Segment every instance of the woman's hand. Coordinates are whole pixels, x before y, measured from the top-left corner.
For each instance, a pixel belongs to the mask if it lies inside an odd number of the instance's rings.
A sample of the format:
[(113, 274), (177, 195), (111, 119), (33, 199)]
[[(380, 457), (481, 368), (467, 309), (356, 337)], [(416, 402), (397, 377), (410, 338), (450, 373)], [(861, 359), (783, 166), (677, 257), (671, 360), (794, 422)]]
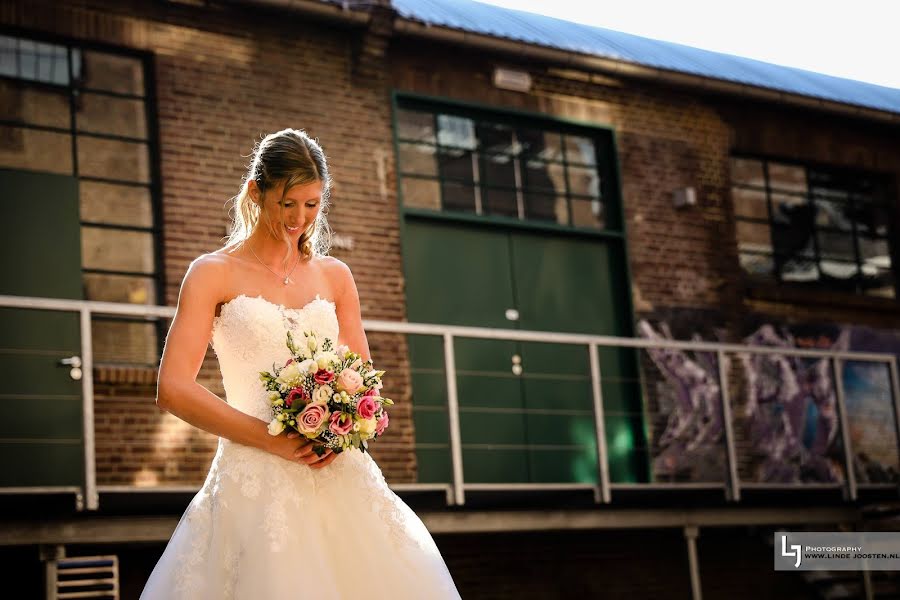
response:
[(273, 438), (270, 452), (290, 461), (308, 465), (312, 468), (317, 469), (322, 468), (334, 461), (337, 456), (332, 450), (326, 449), (320, 457), (314, 452), (315, 443), (293, 431), (283, 435), (278, 435)]

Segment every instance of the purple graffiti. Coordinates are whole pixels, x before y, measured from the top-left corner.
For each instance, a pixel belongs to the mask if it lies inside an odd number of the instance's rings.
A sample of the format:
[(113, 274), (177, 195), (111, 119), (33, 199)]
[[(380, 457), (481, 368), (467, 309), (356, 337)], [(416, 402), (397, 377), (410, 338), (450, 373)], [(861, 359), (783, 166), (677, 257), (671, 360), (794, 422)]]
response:
[[(752, 480), (769, 483), (836, 482), (843, 480), (836, 395), (829, 361), (773, 354), (740, 353), (739, 357), (746, 380), (746, 396), (743, 408), (743, 426), (754, 460)], [(778, 333), (772, 325), (765, 324), (744, 340), (745, 344), (782, 348), (796, 348), (794, 337), (788, 332)], [(832, 344), (831, 349), (847, 349), (847, 335), (843, 334)]]

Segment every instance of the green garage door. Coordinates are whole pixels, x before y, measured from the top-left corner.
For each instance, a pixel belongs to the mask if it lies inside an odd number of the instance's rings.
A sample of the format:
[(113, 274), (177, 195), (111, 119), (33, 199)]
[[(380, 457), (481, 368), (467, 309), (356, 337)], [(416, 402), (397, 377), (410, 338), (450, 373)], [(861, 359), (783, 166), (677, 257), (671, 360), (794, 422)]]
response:
[[(632, 335), (622, 244), (585, 236), (530, 232), (408, 216), (404, 235), (408, 317), (410, 321), (499, 328), (622, 335)], [(596, 483), (597, 455), (587, 348), (564, 345), (493, 340), (457, 339), (455, 349), (465, 481), (473, 483)], [(414, 410), (420, 482), (451, 482), (442, 339), (426, 336), (410, 336), (410, 358), (413, 376)], [(634, 351), (600, 349), (612, 481), (642, 481), (646, 474), (640, 394)]]
[[(82, 486), (84, 481), (84, 458), (81, 383), (70, 378), (70, 368), (60, 364), (60, 360), (81, 354), (78, 314), (44, 310), (0, 308), (0, 487), (41, 486)], [(0, 169), (0, 209), (8, 221), (0, 238), (0, 295), (12, 295), (78, 299), (82, 298), (80, 236), (77, 180), (70, 176)]]

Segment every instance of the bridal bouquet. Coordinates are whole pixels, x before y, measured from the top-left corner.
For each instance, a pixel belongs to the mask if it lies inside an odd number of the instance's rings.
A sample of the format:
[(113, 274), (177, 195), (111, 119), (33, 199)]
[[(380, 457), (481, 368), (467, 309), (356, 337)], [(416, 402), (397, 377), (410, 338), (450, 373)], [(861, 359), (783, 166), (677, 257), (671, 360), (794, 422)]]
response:
[(330, 338), (319, 339), (313, 332), (305, 332), (297, 339), (288, 331), (286, 344), (292, 356), (283, 367), (273, 366), (272, 372), (260, 371), (260, 376), (272, 406), (273, 416), (268, 428), (270, 435), (278, 435), (289, 428), (318, 443), (313, 448), (320, 457), (327, 447), (336, 453), (353, 448), (367, 451), (367, 441), (381, 436), (388, 425), (389, 419), (385, 407), (392, 405), (394, 401), (380, 395), (382, 371), (373, 370), (372, 360), (362, 361), (361, 356), (343, 345), (336, 348)]

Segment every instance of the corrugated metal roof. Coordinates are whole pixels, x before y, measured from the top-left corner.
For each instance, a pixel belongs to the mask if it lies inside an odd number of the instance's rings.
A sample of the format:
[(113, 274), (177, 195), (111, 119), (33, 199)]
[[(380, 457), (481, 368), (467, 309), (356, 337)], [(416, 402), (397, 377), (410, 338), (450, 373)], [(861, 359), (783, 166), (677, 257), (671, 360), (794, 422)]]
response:
[(628, 62), (646, 66), (732, 82), (900, 114), (900, 90), (799, 69), (653, 39), (468, 0), (392, 0), (392, 5), (401, 17), (420, 22), (553, 48)]

